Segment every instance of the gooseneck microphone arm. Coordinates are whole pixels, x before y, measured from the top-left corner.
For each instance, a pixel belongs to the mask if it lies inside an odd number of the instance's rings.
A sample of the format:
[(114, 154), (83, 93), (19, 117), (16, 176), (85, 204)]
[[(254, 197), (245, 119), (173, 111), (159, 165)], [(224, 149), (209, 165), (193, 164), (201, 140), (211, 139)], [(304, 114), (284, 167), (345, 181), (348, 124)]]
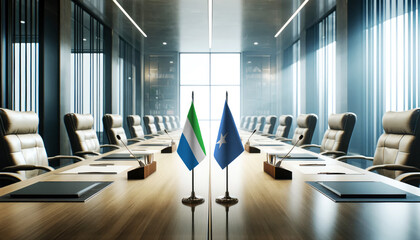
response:
[(249, 145), (249, 141), (252, 136), (253, 136), (256, 131), (256, 129), (254, 129), (252, 133), (248, 139), (247, 142)]
[(125, 147), (134, 159), (136, 159), (141, 167), (144, 167), (146, 164), (137, 158), (130, 150), (127, 146), (122, 140), (120, 136), (120, 135), (115, 136), (117, 137), (117, 138)]
[(289, 156), (289, 155), (299, 142), (303, 139), (303, 135), (300, 135), (298, 141), (296, 141), (296, 142), (285, 156), (279, 161), (274, 164), (276, 167), (280, 167), (281, 164), (283, 160)]
[(171, 143), (175, 142), (174, 141), (172, 137), (171, 137), (166, 129), (164, 129), (164, 132), (168, 135), (171, 140)]

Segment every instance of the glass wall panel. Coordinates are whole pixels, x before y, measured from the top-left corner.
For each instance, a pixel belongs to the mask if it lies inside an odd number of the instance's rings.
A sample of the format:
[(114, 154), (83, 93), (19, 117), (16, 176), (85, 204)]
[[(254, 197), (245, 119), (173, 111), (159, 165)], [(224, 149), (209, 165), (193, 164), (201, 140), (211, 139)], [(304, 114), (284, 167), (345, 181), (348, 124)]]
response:
[(38, 113), (39, 107), (39, 18), (39, 0), (11, 0), (6, 2), (8, 17), (7, 15), (8, 26), (11, 26), (7, 31), (7, 59), (7, 69), (9, 69), (7, 87), (7, 107), (19, 111), (34, 111)]
[[(240, 54), (236, 53), (226, 54), (211, 53), (213, 54), (190, 54), (184, 53), (180, 55), (180, 64), (181, 72), (180, 79), (181, 123), (184, 124), (191, 102), (191, 92), (194, 91), (194, 104), (201, 128), (206, 147), (207, 150), (215, 143), (226, 97), (226, 90), (228, 93), (228, 103), (236, 123), (239, 124), (240, 108)], [(195, 82), (193, 75), (198, 74)], [(199, 74), (196, 69), (200, 69)]]
[(118, 93), (118, 96), (115, 96), (119, 101), (117, 113), (123, 116), (123, 125), (126, 131), (128, 132), (127, 122), (125, 120), (128, 115), (136, 114), (135, 107), (135, 92), (136, 88), (141, 88), (135, 84), (139, 82), (140, 72), (140, 53), (136, 49), (120, 37), (119, 62), (119, 72), (118, 91), (114, 91)]
[(94, 128), (98, 134), (101, 142), (102, 138), (103, 127), (102, 118), (104, 114), (104, 74), (104, 52), (103, 48), (104, 40), (104, 26), (97, 20), (86, 12), (76, 4), (72, 2), (72, 34), (71, 70), (71, 86), (69, 90), (72, 94), (70, 101), (70, 112), (92, 114), (94, 119)]
[(319, 143), (321, 142), (325, 131), (328, 129), (328, 119), (329, 115), (336, 112), (336, 39), (336, 15), (334, 11), (317, 25), (318, 35), (318, 48), (316, 52), (316, 74), (319, 90), (319, 114), (318, 118), (319, 134)]
[(420, 67), (419, 56), (419, 17), (418, 12), (419, 0), (380, 0), (378, 1), (366, 1), (364, 10), (365, 22), (365, 44), (366, 78), (365, 93), (369, 103), (366, 107), (366, 111), (368, 115), (366, 138), (370, 150), (369, 154), (373, 154), (377, 140), (383, 131), (382, 126), (382, 116), (387, 111), (402, 111), (420, 107), (419, 82), (419, 71)]

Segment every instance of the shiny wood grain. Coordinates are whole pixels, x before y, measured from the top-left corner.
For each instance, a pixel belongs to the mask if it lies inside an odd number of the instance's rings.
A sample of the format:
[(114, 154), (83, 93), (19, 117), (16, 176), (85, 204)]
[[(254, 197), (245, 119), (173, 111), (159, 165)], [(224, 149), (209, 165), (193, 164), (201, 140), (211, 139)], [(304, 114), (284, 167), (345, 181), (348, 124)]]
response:
[[(31, 184), (38, 181), (115, 181), (111, 185), (85, 203), (44, 203), (40, 202), (26, 203), (0, 203), (0, 239), (151, 239), (189, 239), (193, 236), (197, 239), (205, 239), (207, 235), (208, 224), (207, 205), (208, 195), (208, 162), (204, 162), (195, 169), (196, 175), (205, 177), (196, 177), (195, 191), (206, 199), (205, 203), (196, 207), (193, 212), (191, 207), (181, 204), (181, 198), (190, 196), (191, 190), (191, 174), (176, 153), (172, 154), (156, 154), (157, 171), (146, 179), (142, 180), (127, 180), (126, 172), (116, 175), (61, 175), (53, 172), (16, 184), (0, 189), (1, 195)], [(116, 164), (138, 166), (135, 161), (115, 161)], [(94, 160), (90, 160), (57, 170), (59, 172), (79, 165), (88, 164)], [(194, 214), (194, 229), (192, 223), (193, 213)]]
[[(297, 171), (299, 162), (286, 161), (281, 165), (293, 171), (293, 180), (275, 180), (263, 171), (263, 162), (266, 158), (265, 153), (257, 154), (242, 153), (229, 167), (229, 195), (239, 198), (239, 203), (228, 208), (215, 203), (215, 198), (225, 194), (225, 171), (221, 169), (209, 152), (207, 158), (195, 168), (195, 192), (205, 198), (206, 202), (193, 209), (181, 203), (181, 199), (190, 195), (191, 187), (191, 175), (176, 152), (171, 154), (156, 154), (157, 171), (145, 180), (127, 180), (126, 172), (116, 175), (60, 175), (59, 172), (78, 166), (91, 163), (94, 159), (89, 160), (0, 189), (2, 195), (39, 181), (115, 181), (111, 185), (85, 203), (0, 203), (0, 239), (188, 239), (207, 239), (209, 230), (214, 239), (420, 239), (420, 203), (335, 203), (305, 183), (305, 181), (324, 180), (371, 180), (382, 181), (420, 196), (420, 189), (375, 174), (360, 170), (364, 174), (339, 176), (304, 175)], [(136, 161), (115, 161), (116, 164), (137, 166)], [(327, 163), (339, 164), (353, 169), (357, 168), (326, 158)], [(211, 160), (211, 187), (209, 196), (209, 169)], [(211, 216), (209, 225), (209, 208)], [(291, 146), (285, 146), (286, 151)]]
[[(263, 163), (266, 159), (266, 153), (252, 154), (244, 152), (229, 167), (229, 189), (230, 195), (239, 199), (239, 203), (228, 208), (215, 203), (216, 197), (225, 193), (225, 172), (216, 164), (212, 164), (212, 198), (214, 203), (212, 210), (212, 233), (214, 239), (420, 239), (420, 203), (336, 203), (308, 185), (304, 181), (331, 180), (349, 181), (354, 180), (369, 180), (382, 181), (394, 186), (414, 193), (420, 196), (419, 189), (367, 171), (327, 158), (326, 162), (330, 164), (338, 164), (364, 173), (360, 175), (304, 175), (297, 170), (302, 162), (292, 161), (284, 161), (282, 166), (293, 171), (293, 180), (275, 180), (263, 171)], [(290, 145), (284, 148), (289, 149)], [(300, 149), (296, 151), (305, 151)]]

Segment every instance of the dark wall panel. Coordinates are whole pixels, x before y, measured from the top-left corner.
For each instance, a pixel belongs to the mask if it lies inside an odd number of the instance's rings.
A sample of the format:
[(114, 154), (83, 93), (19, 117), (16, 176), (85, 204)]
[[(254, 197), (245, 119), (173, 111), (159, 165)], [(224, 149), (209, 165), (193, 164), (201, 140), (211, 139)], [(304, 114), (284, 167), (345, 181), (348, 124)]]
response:
[(48, 155), (55, 155), (59, 154), (59, 149), (60, 131), (59, 124), (60, 120), (59, 113), (60, 108), (59, 101), (59, 18), (59, 1), (53, 0), (41, 0), (40, 3), (40, 81), (39, 98), (40, 107), (39, 112), (40, 122), (39, 131), (43, 138), (45, 143)]

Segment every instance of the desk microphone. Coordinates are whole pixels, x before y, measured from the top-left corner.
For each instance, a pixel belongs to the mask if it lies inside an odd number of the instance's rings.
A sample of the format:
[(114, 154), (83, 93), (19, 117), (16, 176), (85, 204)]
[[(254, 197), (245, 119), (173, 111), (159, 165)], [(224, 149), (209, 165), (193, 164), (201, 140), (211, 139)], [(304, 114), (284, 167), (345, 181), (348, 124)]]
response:
[(164, 132), (168, 135), (171, 140), (171, 144), (172, 143), (174, 142), (172, 138), (169, 134), (167, 130), (165, 129), (164, 128)]
[(300, 135), (298, 140), (292, 147), (288, 153), (279, 161), (275, 164), (276, 167), (280, 167), (282, 161), (289, 156), (289, 155), (299, 142), (303, 139), (303, 135)]
[(120, 136), (121, 135), (116, 135), (117, 139), (122, 143), (131, 155), (133, 158), (137, 160), (140, 166), (140, 167), (144, 167), (145, 165), (145, 163), (144, 163), (137, 158), (130, 150), (127, 146), (122, 140)]
[(252, 136), (253, 136), (257, 129), (254, 129), (252, 133), (248, 139), (246, 143), (249, 144), (249, 141)]

